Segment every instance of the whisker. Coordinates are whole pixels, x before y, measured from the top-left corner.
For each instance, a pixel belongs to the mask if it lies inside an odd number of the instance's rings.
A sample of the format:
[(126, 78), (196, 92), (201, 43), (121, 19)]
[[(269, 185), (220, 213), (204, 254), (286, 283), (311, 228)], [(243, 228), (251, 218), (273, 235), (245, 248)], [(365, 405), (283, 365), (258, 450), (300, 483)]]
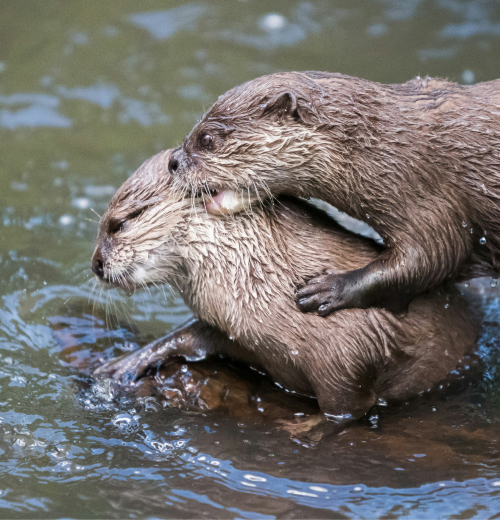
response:
[(100, 221), (102, 218), (102, 216), (97, 213), (94, 209), (95, 208), (89, 208), (90, 210), (96, 214)]

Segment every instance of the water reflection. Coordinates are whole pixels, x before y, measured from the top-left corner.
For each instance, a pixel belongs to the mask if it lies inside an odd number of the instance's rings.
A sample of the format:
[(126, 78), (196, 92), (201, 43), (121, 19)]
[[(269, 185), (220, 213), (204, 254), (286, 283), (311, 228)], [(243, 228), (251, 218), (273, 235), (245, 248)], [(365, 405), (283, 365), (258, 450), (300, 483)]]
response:
[(72, 125), (72, 121), (58, 112), (58, 108), (60, 104), (60, 99), (54, 96), (43, 94), (20, 93), (7, 96), (0, 96), (0, 105), (13, 107), (8, 109), (4, 108), (0, 110), (0, 126), (13, 130), (19, 127), (60, 127), (67, 128)]
[(208, 5), (199, 3), (188, 3), (177, 7), (160, 11), (151, 11), (142, 13), (132, 14), (128, 16), (129, 21), (133, 24), (147, 31), (153, 37), (160, 40), (168, 39), (176, 33), (180, 31), (194, 31), (197, 27), (197, 22), (208, 10)]

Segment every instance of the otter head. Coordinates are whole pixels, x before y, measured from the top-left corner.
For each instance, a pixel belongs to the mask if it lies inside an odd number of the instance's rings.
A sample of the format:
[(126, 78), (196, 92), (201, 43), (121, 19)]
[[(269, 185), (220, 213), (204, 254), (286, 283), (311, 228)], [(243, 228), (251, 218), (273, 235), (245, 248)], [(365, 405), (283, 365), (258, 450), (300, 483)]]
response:
[[(311, 95), (315, 87), (314, 82), (304, 74), (276, 74), (255, 79), (232, 89), (220, 97), (186, 138), (182, 146), (171, 155), (168, 169), (174, 177), (176, 185), (196, 192), (204, 190), (212, 194), (214, 203), (227, 212), (234, 212), (230, 206), (235, 203), (234, 197), (259, 198), (283, 193), (302, 196), (312, 175), (308, 173), (319, 147), (325, 145), (311, 138), (320, 122)], [(208, 204), (207, 209), (213, 213), (214, 206)]]
[(161, 279), (160, 273), (173, 271), (178, 267), (174, 247), (168, 248), (176, 239), (176, 226), (182, 225), (184, 216), (189, 212), (192, 205), (191, 197), (185, 198), (185, 192), (180, 193), (172, 190), (172, 178), (167, 169), (171, 149), (158, 154), (147, 161), (124, 183), (113, 197), (107, 210), (101, 219), (95, 249), (92, 260), (92, 269), (98, 279), (109, 286), (120, 287), (129, 292)]

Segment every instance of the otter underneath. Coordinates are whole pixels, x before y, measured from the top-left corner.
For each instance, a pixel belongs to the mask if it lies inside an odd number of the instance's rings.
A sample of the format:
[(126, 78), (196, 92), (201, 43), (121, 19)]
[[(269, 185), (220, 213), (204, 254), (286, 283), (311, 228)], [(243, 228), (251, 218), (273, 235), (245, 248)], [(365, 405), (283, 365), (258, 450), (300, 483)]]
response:
[[(467, 87), (441, 79), (417, 78), (402, 84), (386, 85), (343, 75), (321, 72), (287, 72), (261, 77), (229, 90), (217, 100), (170, 159), (170, 170), (184, 189), (210, 191), (215, 196), (208, 208), (225, 206), (235, 194), (258, 196), (285, 194), (323, 199), (344, 212), (371, 225), (384, 239), (387, 249), (372, 262), (342, 273), (330, 273), (313, 279), (297, 295), (299, 308), (304, 311), (316, 310), (323, 316), (342, 308), (384, 307), (395, 311), (404, 310), (414, 296), (450, 278), (457, 280), (490, 275), (498, 276), (500, 265), (500, 79)], [(329, 267), (319, 266), (317, 275)]]
[(381, 254), (381, 247), (369, 240), (346, 231), (324, 214), (305, 202), (288, 198), (253, 208), (251, 212), (219, 217), (207, 213), (202, 199), (194, 199), (175, 189), (172, 177), (166, 169), (170, 152), (162, 152), (148, 161), (119, 189), (102, 218), (92, 263), (93, 270), (104, 283), (132, 290), (149, 284), (167, 282), (178, 289), (199, 320), (185, 328), (97, 371), (123, 381), (140, 376), (147, 368), (180, 356), (192, 361), (213, 354), (221, 354), (263, 369), (279, 384), (292, 391), (317, 397), (322, 413), (352, 417), (360, 417), (379, 400), (402, 399), (426, 390), (445, 377), (474, 342), (475, 332), (464, 304), (453, 287), (441, 287), (414, 299), (405, 317), (397, 317), (388, 311), (376, 309), (353, 309), (340, 311), (325, 319), (313, 314), (304, 314), (296, 309), (292, 288), (308, 279), (325, 264), (335, 273), (350, 271), (374, 260)]
[(292, 391), (317, 395), (322, 411), (336, 415), (349, 414), (356, 417), (367, 411), (378, 399), (404, 398), (427, 389), (446, 375), (474, 341), (474, 331), (462, 302), (452, 288), (440, 288), (415, 300), (405, 318), (397, 318), (388, 312), (374, 309), (341, 311), (325, 320), (313, 315), (303, 315), (296, 310), (291, 293), (293, 285), (306, 281), (323, 264), (330, 265), (333, 272), (344, 272), (375, 259), (382, 249), (375, 244), (345, 231), (324, 215), (305, 203), (284, 198), (277, 204), (254, 208), (251, 213), (227, 217), (215, 217), (204, 212), (204, 201), (184, 198), (172, 185), (172, 178), (164, 168), (170, 156), (167, 151), (145, 163), (117, 192), (101, 222), (93, 264), (94, 271), (103, 281), (131, 290), (146, 284), (168, 282), (177, 287), (200, 320), (164, 340), (160, 340), (118, 362), (103, 367), (97, 372), (111, 374), (121, 381), (138, 376), (149, 367), (178, 356), (191, 360), (219, 353), (264, 368), (274, 380)]

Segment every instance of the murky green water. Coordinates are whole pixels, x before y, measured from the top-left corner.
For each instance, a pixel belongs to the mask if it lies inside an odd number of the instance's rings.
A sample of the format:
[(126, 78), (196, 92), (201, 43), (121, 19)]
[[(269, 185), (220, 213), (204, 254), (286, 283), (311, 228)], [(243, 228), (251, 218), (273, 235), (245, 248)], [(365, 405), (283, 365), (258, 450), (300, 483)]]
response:
[[(111, 517), (330, 518), (334, 517), (491, 518), (500, 511), (499, 406), (496, 361), (500, 345), (498, 290), (487, 283), (464, 289), (471, 300), (471, 312), (482, 309), (486, 314), (478, 349), (486, 363), (480, 379), (442, 395), (419, 399), (396, 410), (384, 410), (376, 429), (367, 420), (311, 450), (291, 442), (288, 434), (265, 422), (239, 418), (221, 411), (203, 413), (164, 408), (159, 399), (117, 394), (87, 378), (91, 368), (108, 356), (136, 348), (176, 327), (191, 316), (182, 302), (159, 291), (137, 295), (130, 300), (116, 293), (99, 296), (91, 291), (89, 262), (98, 219), (92, 210), (102, 212), (113, 192), (144, 159), (161, 149), (177, 145), (203, 111), (222, 92), (246, 79), (280, 70), (315, 69), (337, 71), (384, 82), (400, 82), (417, 75), (440, 75), (466, 83), (500, 77), (500, 5), (496, 0), (234, 1), (167, 2), (151, 1), (7, 1), (0, 6), (0, 518), (51, 517), (94, 518)], [(105, 312), (102, 302), (107, 298), (119, 313)]]

